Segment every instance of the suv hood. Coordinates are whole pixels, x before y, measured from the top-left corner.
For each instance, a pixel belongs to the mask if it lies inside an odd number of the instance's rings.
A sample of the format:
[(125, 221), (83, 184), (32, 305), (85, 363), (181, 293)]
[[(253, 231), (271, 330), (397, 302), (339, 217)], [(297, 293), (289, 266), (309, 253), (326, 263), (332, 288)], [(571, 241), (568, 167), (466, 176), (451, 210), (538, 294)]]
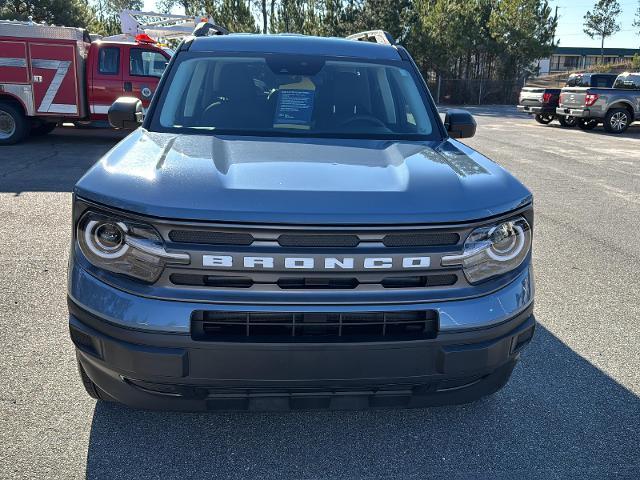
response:
[(441, 142), (419, 142), (375, 140), (302, 139), (153, 133), (140, 128), (119, 143), (83, 176), (74, 188), (77, 196), (113, 207), (156, 217), (191, 220), (299, 224), (414, 224), (463, 222), (497, 215), (517, 208), (531, 201), (531, 194), (524, 186), (498, 165), (461, 143), (451, 139)]

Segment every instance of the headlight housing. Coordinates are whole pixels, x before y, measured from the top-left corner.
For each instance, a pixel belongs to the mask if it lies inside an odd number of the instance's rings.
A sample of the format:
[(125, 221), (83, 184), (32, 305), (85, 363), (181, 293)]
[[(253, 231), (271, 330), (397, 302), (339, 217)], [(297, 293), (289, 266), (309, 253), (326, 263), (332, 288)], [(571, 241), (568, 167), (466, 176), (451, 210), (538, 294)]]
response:
[(488, 226), (477, 228), (470, 234), (465, 242), (463, 254), (442, 257), (442, 266), (448, 266), (461, 265), (467, 280), (471, 283), (477, 283), (508, 272), (518, 267), (525, 259), (531, 248), (531, 228), (525, 217), (519, 217)]
[(155, 282), (159, 277), (166, 263), (190, 263), (190, 256), (186, 253), (170, 253), (165, 250), (163, 240), (153, 227), (134, 221), (98, 212), (88, 211), (83, 214), (78, 223), (76, 235), (77, 241), (82, 252), (88, 261), (96, 267), (112, 272), (122, 274), (150, 283)]

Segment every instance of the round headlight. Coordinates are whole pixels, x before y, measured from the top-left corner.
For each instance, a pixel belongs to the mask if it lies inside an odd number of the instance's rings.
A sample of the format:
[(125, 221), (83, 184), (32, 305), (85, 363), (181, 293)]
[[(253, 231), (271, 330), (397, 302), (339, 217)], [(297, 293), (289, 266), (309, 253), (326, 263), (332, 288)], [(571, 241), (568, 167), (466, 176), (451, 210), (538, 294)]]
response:
[(106, 251), (111, 251), (116, 250), (121, 247), (124, 241), (124, 233), (119, 225), (111, 223), (104, 223), (97, 227), (94, 232), (94, 240), (100, 248)]
[(494, 260), (499, 261), (507, 261), (517, 257), (522, 250), (525, 244), (525, 235), (522, 227), (511, 222), (506, 222), (490, 230), (488, 237), (491, 244), (487, 251), (487, 255)]
[(126, 225), (121, 222), (93, 220), (87, 222), (84, 232), (85, 245), (90, 249), (92, 253), (102, 258), (114, 259), (120, 257), (126, 253), (129, 247), (125, 242), (125, 236), (128, 230)]
[(459, 255), (451, 255), (442, 257), (442, 266), (453, 266), (460, 265), (469, 283), (476, 283), (508, 272), (518, 267), (525, 259), (531, 249), (531, 227), (523, 216), (493, 225), (478, 228), (471, 232), (464, 244), (464, 252)]
[(78, 221), (76, 233), (77, 243), (85, 259), (94, 267), (127, 276), (150, 283), (156, 282), (163, 270), (166, 263), (190, 264), (190, 257), (187, 253), (179, 252), (167, 252), (164, 247), (163, 239), (155, 229), (150, 225), (115, 215), (87, 210)]

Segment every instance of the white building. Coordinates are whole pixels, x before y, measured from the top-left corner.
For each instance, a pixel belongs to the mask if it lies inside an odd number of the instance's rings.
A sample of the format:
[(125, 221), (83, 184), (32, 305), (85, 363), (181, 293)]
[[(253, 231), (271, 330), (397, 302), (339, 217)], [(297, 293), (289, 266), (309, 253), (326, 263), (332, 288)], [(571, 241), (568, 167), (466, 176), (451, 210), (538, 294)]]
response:
[[(537, 64), (539, 68), (539, 75), (561, 72), (585, 69), (593, 65), (601, 63), (601, 48), (567, 47), (557, 47), (551, 57), (539, 60)], [(636, 54), (640, 54), (640, 49), (612, 48), (604, 48), (604, 63), (619, 63), (630, 60)]]

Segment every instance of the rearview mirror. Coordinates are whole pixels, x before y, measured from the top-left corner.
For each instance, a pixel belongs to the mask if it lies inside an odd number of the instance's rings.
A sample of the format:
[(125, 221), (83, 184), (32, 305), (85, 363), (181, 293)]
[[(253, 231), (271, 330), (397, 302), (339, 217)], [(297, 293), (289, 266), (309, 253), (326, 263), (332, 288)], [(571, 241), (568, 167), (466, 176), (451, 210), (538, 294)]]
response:
[(112, 104), (108, 111), (108, 119), (111, 126), (117, 129), (134, 129), (139, 127), (143, 119), (143, 110), (142, 103), (138, 98), (132, 97), (120, 97)]
[(468, 111), (459, 109), (453, 109), (446, 112), (444, 123), (448, 133), (451, 138), (469, 138), (475, 135), (477, 125), (472, 115)]

